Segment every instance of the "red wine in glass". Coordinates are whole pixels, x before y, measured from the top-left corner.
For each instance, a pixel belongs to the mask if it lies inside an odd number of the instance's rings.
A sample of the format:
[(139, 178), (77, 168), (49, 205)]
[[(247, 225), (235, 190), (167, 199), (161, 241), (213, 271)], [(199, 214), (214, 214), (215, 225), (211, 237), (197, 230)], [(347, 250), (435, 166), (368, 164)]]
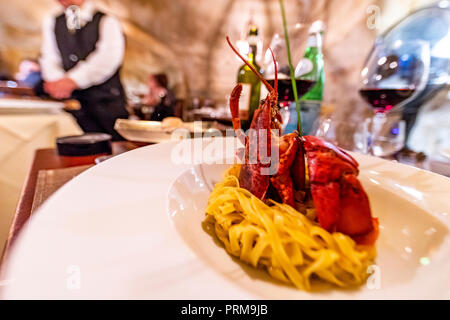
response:
[(415, 90), (406, 88), (389, 89), (381, 88), (367, 88), (359, 90), (360, 95), (378, 112), (386, 112), (390, 110), (403, 101), (407, 99), (413, 95)]
[[(285, 106), (281, 103), (288, 105), (291, 102), (295, 101), (293, 92), (291, 79), (278, 79), (278, 98), (280, 102), (280, 107)], [(309, 91), (315, 84), (315, 81), (299, 79), (296, 79), (296, 83), (298, 95), (299, 98)], [(274, 86), (274, 79), (269, 79), (271, 80), (267, 80), (271, 86)]]

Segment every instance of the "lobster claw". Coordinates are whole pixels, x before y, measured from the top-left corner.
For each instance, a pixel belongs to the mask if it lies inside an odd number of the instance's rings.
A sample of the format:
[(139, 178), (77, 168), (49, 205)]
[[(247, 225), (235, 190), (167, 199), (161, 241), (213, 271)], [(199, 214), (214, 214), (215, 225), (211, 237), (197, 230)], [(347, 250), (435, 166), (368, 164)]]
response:
[(337, 231), (353, 236), (366, 234), (372, 231), (373, 227), (369, 202), (369, 199), (357, 177), (353, 174), (345, 174), (342, 178), (340, 186), (341, 186), (340, 193), (340, 212), (338, 220), (336, 224)]
[(304, 144), (305, 149), (312, 151), (314, 150), (319, 151), (321, 150), (324, 151), (332, 150), (337, 157), (346, 162), (357, 170), (358, 170), (358, 162), (350, 155), (346, 152), (340, 148), (333, 144), (320, 139), (314, 136), (304, 136), (301, 138)]
[(374, 229), (374, 225), (371, 216), (370, 206), (368, 197), (358, 179), (358, 164), (354, 158), (344, 151), (336, 146), (312, 136), (302, 137), (306, 154), (309, 175), (311, 186), (311, 192), (319, 223), (324, 228), (329, 231), (338, 231), (356, 238), (368, 234)]
[(277, 145), (279, 154), (278, 159), (278, 166), (276, 174), (270, 178), (270, 181), (274, 187), (277, 191), (283, 203), (287, 203), (293, 207), (295, 207), (294, 198), (294, 193), (293, 180), (291, 174), (291, 169), (295, 160), (300, 144), (296, 133), (292, 133), (283, 136), (278, 140)]
[(297, 190), (305, 190), (305, 174), (306, 170), (305, 165), (305, 154), (304, 150), (303, 145), (299, 136), (296, 136), (295, 138), (297, 142), (298, 146), (297, 151), (294, 162), (291, 168), (291, 175), (293, 180), (294, 188)]
[(239, 116), (239, 102), (240, 96), (242, 92), (242, 86), (241, 84), (237, 84), (233, 89), (231, 94), (230, 97), (230, 112), (231, 112), (233, 128), (238, 138), (244, 146), (246, 143), (246, 138), (245, 134), (241, 128), (241, 122)]
[[(255, 111), (249, 132), (249, 136), (245, 138), (245, 148), (244, 163), (241, 169), (239, 178), (240, 186), (248, 190), (257, 197), (264, 200), (269, 187), (270, 178), (269, 174), (265, 174), (263, 169), (270, 167), (271, 143), (270, 127), (271, 119), (271, 107), (269, 102), (266, 102)], [(267, 159), (262, 159), (264, 157)]]

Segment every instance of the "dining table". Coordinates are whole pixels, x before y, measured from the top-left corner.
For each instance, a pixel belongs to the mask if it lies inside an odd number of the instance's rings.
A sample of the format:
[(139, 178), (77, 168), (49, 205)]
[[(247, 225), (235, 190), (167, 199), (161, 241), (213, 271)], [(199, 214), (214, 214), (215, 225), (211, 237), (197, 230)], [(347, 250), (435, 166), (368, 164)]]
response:
[(43, 148), (50, 148), (55, 147), (55, 141), (57, 137), (75, 135), (83, 133), (73, 116), (64, 111), (64, 105), (56, 102), (50, 102), (34, 97), (21, 98), (3, 97), (0, 100), (0, 222), (0, 247), (6, 238), (21, 191), (22, 186), (25, 180), (32, 161), (35, 150)]
[(76, 176), (103, 160), (143, 146), (149, 145), (149, 143), (125, 141), (116, 141), (111, 143), (112, 155), (95, 157), (77, 156), (68, 157), (59, 155), (56, 148), (47, 148), (37, 149), (34, 153), (32, 160), (14, 215), (3, 250), (2, 258), (7, 256), (20, 232), (23, 227), (32, 215), (42, 203), (63, 185)]

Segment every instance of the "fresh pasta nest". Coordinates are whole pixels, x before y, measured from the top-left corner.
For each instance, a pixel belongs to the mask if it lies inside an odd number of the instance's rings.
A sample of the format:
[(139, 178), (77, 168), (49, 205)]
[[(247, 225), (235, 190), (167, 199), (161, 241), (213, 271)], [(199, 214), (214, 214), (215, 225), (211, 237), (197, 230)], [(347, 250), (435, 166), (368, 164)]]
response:
[(291, 283), (300, 289), (311, 290), (315, 279), (320, 279), (341, 287), (357, 286), (363, 283), (367, 277), (367, 267), (372, 264), (375, 256), (375, 246), (358, 246), (350, 237), (338, 232), (330, 233), (321, 227), (315, 222), (288, 205), (269, 200), (266, 204), (246, 190), (239, 187), (239, 165), (235, 165), (226, 172), (222, 181), (217, 183), (210, 197), (206, 211), (208, 218), (212, 221), (216, 235), (224, 245), (227, 252), (252, 266), (265, 268), (272, 277), (287, 283)]

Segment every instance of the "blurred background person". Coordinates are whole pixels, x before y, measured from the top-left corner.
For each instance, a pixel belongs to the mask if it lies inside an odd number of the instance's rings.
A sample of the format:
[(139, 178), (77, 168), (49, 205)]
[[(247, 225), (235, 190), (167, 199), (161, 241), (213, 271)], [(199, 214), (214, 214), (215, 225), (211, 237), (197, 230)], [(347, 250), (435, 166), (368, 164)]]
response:
[(154, 107), (154, 110), (151, 116), (150, 120), (155, 121), (162, 121), (164, 118), (173, 116), (175, 115), (176, 101), (175, 95), (173, 93), (168, 87), (168, 80), (166, 74), (156, 74), (148, 76), (148, 88), (149, 90), (147, 95), (144, 99), (144, 103), (149, 106)]
[(82, 129), (86, 132), (104, 132), (112, 135), (114, 141), (123, 139), (114, 129), (114, 124), (117, 118), (128, 118), (128, 113), (125, 107), (126, 103), (124, 91), (120, 78), (120, 72), (124, 54), (125, 42), (119, 21), (114, 17), (97, 10), (92, 2), (87, 0), (57, 0), (65, 8), (63, 13), (46, 21), (43, 30), (42, 56), (41, 63), (44, 82), (44, 90), (52, 97), (58, 99), (75, 98), (81, 103), (81, 109), (72, 112)]
[(35, 95), (40, 96), (45, 96), (46, 94), (43, 87), (43, 80), (41, 71), (41, 67), (38, 59), (28, 58), (24, 58), (21, 62), (19, 66), (19, 70), (15, 77), (16, 80), (33, 89), (35, 93)]

